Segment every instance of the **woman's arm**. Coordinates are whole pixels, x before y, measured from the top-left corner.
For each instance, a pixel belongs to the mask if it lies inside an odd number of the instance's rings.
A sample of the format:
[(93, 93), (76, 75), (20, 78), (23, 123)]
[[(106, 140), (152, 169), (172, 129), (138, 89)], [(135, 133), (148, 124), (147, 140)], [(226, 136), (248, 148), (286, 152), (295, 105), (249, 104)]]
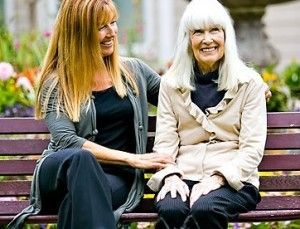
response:
[(267, 130), (267, 123), (266, 119), (267, 115), (266, 110), (265, 95), (265, 88), (264, 84), (260, 83), (256, 83), (252, 82), (248, 87), (249, 88), (246, 95), (244, 108), (242, 108), (241, 123), (241, 127), (239, 137), (239, 149), (237, 150), (235, 159), (221, 167), (215, 172), (223, 175), (230, 186), (237, 190), (241, 189), (243, 186), (243, 182), (247, 181), (250, 176), (254, 173), (258, 166), (263, 156)]
[[(172, 107), (171, 96), (171, 89), (167, 82), (167, 78), (162, 78), (159, 94), (159, 99), (157, 113), (157, 121), (156, 128), (155, 141), (153, 151), (165, 154), (170, 155), (175, 161), (178, 153), (179, 142), (179, 138), (177, 128), (177, 120)], [(157, 191), (161, 188), (165, 177), (171, 174), (179, 174), (179, 178), (183, 173), (177, 166), (173, 164), (166, 167), (153, 175), (147, 184), (152, 190)]]
[(82, 148), (87, 150), (91, 152), (96, 158), (98, 160), (105, 163), (127, 165), (137, 168), (147, 169), (152, 168), (157, 169), (161, 169), (165, 167), (174, 161), (171, 157), (165, 154), (156, 154), (152, 153), (146, 154), (134, 154), (108, 148), (100, 145), (78, 136), (74, 124), (65, 114), (61, 113), (58, 117), (55, 111), (51, 112), (48, 112), (45, 118), (47, 125), (52, 137), (52, 141), (55, 145), (55, 148), (59, 150), (69, 148)]
[(128, 165), (135, 168), (148, 169), (152, 168), (157, 169), (161, 169), (165, 167), (169, 164), (174, 163), (172, 158), (165, 154), (150, 153), (146, 154), (134, 154), (108, 148), (87, 140), (83, 144), (82, 148), (87, 150), (91, 152), (98, 160), (104, 163), (115, 164)]

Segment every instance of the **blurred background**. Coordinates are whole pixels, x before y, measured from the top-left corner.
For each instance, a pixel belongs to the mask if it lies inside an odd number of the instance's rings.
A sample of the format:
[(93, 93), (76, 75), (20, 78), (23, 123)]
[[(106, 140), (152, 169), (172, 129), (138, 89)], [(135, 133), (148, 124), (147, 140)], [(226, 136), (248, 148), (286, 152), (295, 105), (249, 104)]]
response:
[[(268, 105), (269, 111), (299, 110), (300, 92), (300, 41), (300, 0), (220, 0), (230, 11), (235, 23), (240, 54), (245, 61), (259, 71), (272, 90), (273, 96)], [(22, 77), (21, 83), (28, 92), (28, 98), (12, 98), (13, 96), (0, 99), (0, 113), (6, 112), (6, 116), (13, 115), (12, 107), (18, 104), (29, 106), (34, 95), (30, 87), (39, 70), (51, 33), (52, 27), (61, 0), (0, 0), (0, 76), (2, 80), (8, 78), (7, 68), (12, 65), (11, 73), (15, 79)], [(188, 0), (115, 0), (120, 12), (119, 27), (119, 38), (121, 45), (121, 54), (141, 58), (162, 75), (172, 62), (172, 58), (179, 21)], [(0, 93), (5, 93), (8, 86), (0, 86)], [(6, 75), (1, 74), (1, 68), (6, 71)], [(17, 110), (21, 110), (20, 106)]]

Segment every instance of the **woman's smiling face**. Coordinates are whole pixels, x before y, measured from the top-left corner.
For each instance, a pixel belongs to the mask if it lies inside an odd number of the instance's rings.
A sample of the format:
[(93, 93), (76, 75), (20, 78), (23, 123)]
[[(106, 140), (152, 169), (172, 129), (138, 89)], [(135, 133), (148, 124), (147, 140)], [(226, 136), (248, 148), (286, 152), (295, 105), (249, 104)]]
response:
[(225, 35), (223, 29), (218, 26), (211, 26), (201, 29), (197, 29), (190, 32), (191, 47), (193, 52), (194, 57), (198, 65), (199, 69), (201, 69), (203, 73), (206, 73), (215, 70), (219, 65), (220, 60), (222, 59), (224, 55)]

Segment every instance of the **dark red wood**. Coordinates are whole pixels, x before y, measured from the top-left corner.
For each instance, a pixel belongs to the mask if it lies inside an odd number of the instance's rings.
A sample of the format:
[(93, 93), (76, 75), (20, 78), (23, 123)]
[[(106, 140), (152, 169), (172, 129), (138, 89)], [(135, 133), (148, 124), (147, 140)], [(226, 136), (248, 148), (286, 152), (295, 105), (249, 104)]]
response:
[(300, 196), (294, 195), (296, 196), (268, 196), (262, 197), (262, 198), (261, 202), (257, 205), (257, 209), (262, 210), (275, 210), (273, 209), (280, 210), (300, 210)]
[(267, 119), (268, 123), (268, 128), (300, 128), (300, 116), (299, 112), (269, 112), (268, 115)]
[(30, 192), (31, 181), (27, 180), (7, 180), (0, 182), (0, 197), (7, 196), (29, 196)]
[[(267, 192), (274, 191), (300, 191), (300, 176), (291, 176), (280, 175), (276, 176), (261, 176), (260, 179), (260, 191), (269, 191)], [(145, 185), (145, 194), (153, 194), (153, 191)], [(147, 182), (146, 180), (145, 183)]]
[[(300, 210), (276, 210), (272, 211), (253, 211), (246, 213), (241, 214), (237, 219), (234, 219), (230, 221), (232, 222), (256, 222), (267, 221), (288, 220), (299, 219), (300, 217)], [(134, 221), (134, 222), (138, 221), (139, 222), (148, 222), (155, 221), (157, 218), (157, 213), (126, 213), (121, 216), (121, 220), (123, 223), (130, 222)]]
[(36, 161), (34, 160), (0, 160), (0, 175), (32, 175), (35, 167)]
[(267, 137), (266, 146), (265, 144), (265, 149), (299, 149), (300, 147), (300, 133), (279, 133), (277, 134), (269, 134)]
[(0, 133), (5, 134), (19, 134), (38, 133), (47, 133), (49, 132), (47, 127), (46, 126), (44, 121), (39, 120), (34, 120), (34, 118), (0, 118)]
[(236, 219), (232, 220), (232, 222), (253, 222), (272, 221), (284, 221), (291, 220), (300, 219), (300, 210), (279, 210), (275, 209), (277, 210), (267, 211), (253, 211), (246, 213), (240, 214), (240, 216)]
[(44, 149), (46, 149), (49, 143), (49, 139), (14, 139), (16, 140), (11, 139), (7, 140), (8, 139), (4, 139), (0, 140), (0, 154), (3, 155), (41, 155)]
[(15, 215), (21, 211), (26, 207), (28, 206), (29, 202), (30, 201), (24, 200), (20, 200), (14, 199), (16, 200), (11, 200), (3, 199), (5, 200), (0, 200), (0, 216), (3, 215)]
[(260, 191), (300, 191), (300, 176), (290, 176), (280, 175), (278, 176), (261, 176), (260, 179)]
[(278, 155), (265, 155), (262, 160), (262, 161), (259, 166), (259, 170), (262, 171), (279, 171), (277, 170), (289, 171), (291, 170), (300, 171), (300, 153), (296, 154)]
[[(30, 216), (26, 221), (27, 224), (36, 224), (53, 223), (57, 223), (57, 216), (55, 215), (39, 215), (37, 216)], [(0, 214), (0, 225), (4, 225), (7, 224), (12, 220), (14, 216), (10, 215), (2, 216)]]
[[(36, 120), (33, 118), (0, 118), (0, 133), (15, 133), (19, 134), (20, 133), (47, 133), (48, 130), (44, 122), (40, 120)], [(268, 128), (300, 128), (300, 123), (299, 112), (268, 112)], [(154, 132), (155, 128), (156, 118), (155, 116), (149, 118), (149, 130)]]
[[(272, 128), (270, 129), (277, 128), (300, 128), (300, 116), (299, 112), (269, 112), (267, 116), (267, 122), (268, 128)], [(149, 117), (149, 131), (155, 131), (156, 119), (155, 115), (151, 117)]]

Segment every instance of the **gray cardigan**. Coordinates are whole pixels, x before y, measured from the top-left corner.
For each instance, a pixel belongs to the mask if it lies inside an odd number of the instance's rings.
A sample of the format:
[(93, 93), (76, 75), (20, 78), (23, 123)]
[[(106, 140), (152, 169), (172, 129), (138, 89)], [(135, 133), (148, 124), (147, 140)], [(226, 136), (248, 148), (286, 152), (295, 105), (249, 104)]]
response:
[[(25, 219), (29, 216), (38, 214), (41, 209), (41, 201), (38, 181), (40, 166), (48, 155), (54, 153), (59, 150), (67, 148), (81, 148), (86, 139), (93, 141), (97, 133), (96, 124), (96, 111), (92, 96), (90, 104), (82, 108), (79, 122), (75, 123), (62, 114), (58, 118), (55, 111), (53, 111), (54, 100), (49, 102), (51, 108), (46, 113), (45, 120), (51, 134), (51, 140), (47, 150), (44, 151), (42, 157), (37, 163), (33, 178), (31, 190), (30, 205), (17, 215), (8, 226), (9, 229), (21, 229)], [(123, 60), (131, 71), (134, 73), (139, 87), (139, 96), (135, 95), (132, 89), (128, 86), (128, 97), (132, 104), (134, 112), (134, 123), (136, 142), (136, 153), (139, 154), (146, 153), (147, 134), (148, 124), (148, 101), (156, 106), (157, 102), (160, 81), (160, 77), (156, 73), (140, 60), (131, 58), (124, 58)], [(126, 202), (114, 212), (116, 221), (117, 223), (123, 211), (130, 211), (136, 207), (143, 195), (143, 172), (139, 169), (135, 169), (135, 178)]]

